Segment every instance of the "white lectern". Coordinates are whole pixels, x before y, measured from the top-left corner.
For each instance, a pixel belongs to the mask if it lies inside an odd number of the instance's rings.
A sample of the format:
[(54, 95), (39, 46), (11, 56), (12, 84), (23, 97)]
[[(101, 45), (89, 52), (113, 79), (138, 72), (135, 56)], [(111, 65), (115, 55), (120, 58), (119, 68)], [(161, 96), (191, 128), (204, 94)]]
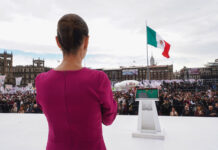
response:
[[(158, 90), (156, 89), (140, 89), (139, 93), (137, 90), (136, 101), (139, 101), (138, 116), (138, 130), (132, 134), (133, 137), (146, 138), (160, 139), (164, 139), (164, 133), (163, 129), (161, 129), (158, 117), (155, 101), (158, 101)], [(156, 94), (156, 96), (154, 95)], [(155, 92), (156, 90), (156, 93)], [(155, 97), (157, 98), (154, 98)]]

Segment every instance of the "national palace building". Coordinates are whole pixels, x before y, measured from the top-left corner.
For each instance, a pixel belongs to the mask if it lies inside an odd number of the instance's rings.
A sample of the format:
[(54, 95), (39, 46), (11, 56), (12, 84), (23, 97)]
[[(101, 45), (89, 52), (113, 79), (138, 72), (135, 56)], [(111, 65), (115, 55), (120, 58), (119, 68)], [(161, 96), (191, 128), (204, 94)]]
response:
[[(10, 84), (15, 85), (15, 78), (18, 77), (22, 77), (21, 84), (21, 86), (25, 86), (29, 83), (31, 83), (34, 85), (35, 78), (39, 73), (48, 71), (53, 68), (47, 67), (44, 65), (45, 61), (38, 58), (39, 59), (33, 59), (32, 64), (30, 65), (24, 65), (26, 66), (21, 65), (13, 66), (13, 54), (11, 53), (7, 53), (5, 50), (4, 52), (0, 54), (0, 74), (2, 75), (6, 75), (5, 82), (5, 84)], [(146, 80), (147, 78), (147, 66), (133, 66), (129, 67), (122, 67), (110, 69), (103, 69), (99, 68), (95, 70), (101, 70), (105, 72), (108, 76), (111, 81), (112, 82), (116, 82), (126, 80)], [(150, 80), (168, 80), (173, 79), (173, 65), (155, 65), (153, 56), (151, 57), (149, 69), (149, 76)]]
[[(151, 64), (147, 67), (148, 66), (138, 66), (122, 67), (110, 69), (97, 69), (104, 71), (108, 76), (112, 83), (113, 82), (117, 82), (125, 80), (136, 80), (140, 81), (145, 80), (148, 78), (149, 78), (149, 80), (169, 80), (174, 79), (173, 69), (173, 65), (156, 65), (153, 56), (151, 56), (150, 63)], [(149, 72), (149, 76), (148, 73), (148, 71)], [(148, 74), (148, 77), (147, 76)]]
[(139, 66), (123, 67), (111, 69), (97, 69), (104, 71), (108, 76), (111, 81), (114, 82), (126, 80), (136, 80), (140, 81), (148, 79), (147, 78), (147, 69), (150, 69), (149, 70), (149, 79), (152, 80), (169, 80), (173, 79), (173, 65), (160, 65), (156, 66), (156, 65), (154, 66), (150, 66), (147, 68), (147, 66)]
[[(199, 68), (188, 68), (184, 67), (178, 72), (173, 72), (173, 65), (156, 65), (153, 56), (152, 56), (150, 60), (150, 66), (131, 66), (127, 67), (121, 66), (117, 68), (106, 69), (104, 68), (98, 68), (95, 70), (101, 70), (105, 72), (108, 76), (111, 82), (113, 83), (125, 80), (136, 80), (141, 81), (147, 79), (147, 68), (149, 71), (149, 80), (160, 80), (183, 79), (209, 79), (213, 78), (218, 80), (218, 58), (213, 62), (208, 63), (205, 67)], [(31, 83), (34, 85), (35, 78), (38, 74), (42, 72), (46, 72), (53, 68), (49, 67), (46, 67), (44, 59), (37, 58), (39, 59), (33, 59), (31, 65), (19, 65), (13, 66), (13, 53), (8, 53), (5, 51), (2, 53), (0, 53), (0, 75), (6, 75), (5, 84), (11, 84), (15, 87), (15, 77), (22, 77), (21, 84), (20, 86), (25, 86), (29, 84), (27, 83)]]
[(31, 83), (34, 85), (35, 78), (37, 75), (38, 74), (42, 72), (45, 72), (51, 69), (52, 68), (46, 67), (44, 65), (44, 60), (39, 59), (33, 59), (32, 64), (33, 65), (24, 65), (26, 66), (21, 65), (13, 66), (13, 55), (12, 53), (8, 53), (5, 51), (2, 53), (0, 53), (0, 74), (2, 75), (6, 75), (4, 83), (7, 84), (11, 84), (14, 86), (16, 81), (15, 80), (16, 77), (22, 77), (21, 84), (19, 85), (24, 86), (25, 86), (29, 83)]

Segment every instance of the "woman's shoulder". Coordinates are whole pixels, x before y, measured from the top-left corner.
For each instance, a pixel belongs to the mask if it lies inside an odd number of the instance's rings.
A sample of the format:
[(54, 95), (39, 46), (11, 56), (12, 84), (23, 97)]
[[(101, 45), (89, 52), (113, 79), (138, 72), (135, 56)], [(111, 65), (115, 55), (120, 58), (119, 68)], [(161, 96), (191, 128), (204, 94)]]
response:
[(89, 71), (90, 71), (91, 74), (91, 72), (98, 75), (98, 77), (104, 77), (108, 75), (102, 70), (93, 69), (89, 68), (85, 68)]
[(48, 73), (49, 72), (42, 72), (38, 74), (37, 75), (35, 78), (35, 82), (38, 82), (44, 75)]
[(109, 84), (110, 81), (106, 73), (102, 70), (93, 69), (87, 68), (88, 72), (86, 73), (89, 75), (89, 79), (90, 77), (93, 81), (98, 83), (99, 84), (105, 84), (105, 83)]

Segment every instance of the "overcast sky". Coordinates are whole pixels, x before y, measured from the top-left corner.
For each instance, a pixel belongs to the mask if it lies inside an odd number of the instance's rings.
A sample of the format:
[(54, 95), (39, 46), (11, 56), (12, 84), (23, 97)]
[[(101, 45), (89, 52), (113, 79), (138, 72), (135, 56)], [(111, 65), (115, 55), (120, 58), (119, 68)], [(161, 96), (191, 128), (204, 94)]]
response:
[(203, 67), (207, 62), (211, 62), (218, 58), (218, 0), (161, 0), (157, 1), (153, 0), (110, 0), (106, 1), (102, 0), (79, 0), (81, 1), (72, 0), (0, 0), (0, 48), (1, 52), (5, 49), (9, 52), (13, 52), (14, 56), (14, 60), (13, 65), (27, 65), (32, 64), (32, 59), (40, 57), (45, 60), (45, 65), (49, 67), (56, 67), (62, 59), (62, 54), (56, 45), (55, 38), (56, 34), (57, 22), (61, 16), (67, 13), (75, 13), (81, 16), (87, 22), (90, 32), (90, 37), (88, 53), (83, 64), (88, 67), (97, 68), (108, 68), (121, 66), (140, 65), (146, 65), (146, 40), (145, 21), (147, 20), (148, 25), (156, 31), (164, 39), (171, 44), (170, 54), (170, 60), (162, 56), (162, 50), (148, 46), (149, 50), (149, 56), (153, 55), (158, 65), (174, 64), (174, 70), (180, 70), (183, 66), (192, 67)]

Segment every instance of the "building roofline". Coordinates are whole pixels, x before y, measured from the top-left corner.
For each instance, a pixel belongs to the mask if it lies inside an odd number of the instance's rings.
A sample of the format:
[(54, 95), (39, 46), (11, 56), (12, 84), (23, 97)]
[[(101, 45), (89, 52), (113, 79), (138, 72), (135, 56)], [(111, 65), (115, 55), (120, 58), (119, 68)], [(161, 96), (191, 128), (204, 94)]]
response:
[[(132, 69), (147, 68), (147, 66), (133, 66), (125, 67), (127, 66), (123, 67), (125, 66), (121, 66), (118, 68), (95, 68), (97, 69), (106, 70), (104, 71), (109, 70), (117, 70)], [(159, 65), (149, 66), (149, 68), (159, 68), (162, 67), (160, 68), (164, 67), (173, 66), (173, 64), (169, 65)]]

